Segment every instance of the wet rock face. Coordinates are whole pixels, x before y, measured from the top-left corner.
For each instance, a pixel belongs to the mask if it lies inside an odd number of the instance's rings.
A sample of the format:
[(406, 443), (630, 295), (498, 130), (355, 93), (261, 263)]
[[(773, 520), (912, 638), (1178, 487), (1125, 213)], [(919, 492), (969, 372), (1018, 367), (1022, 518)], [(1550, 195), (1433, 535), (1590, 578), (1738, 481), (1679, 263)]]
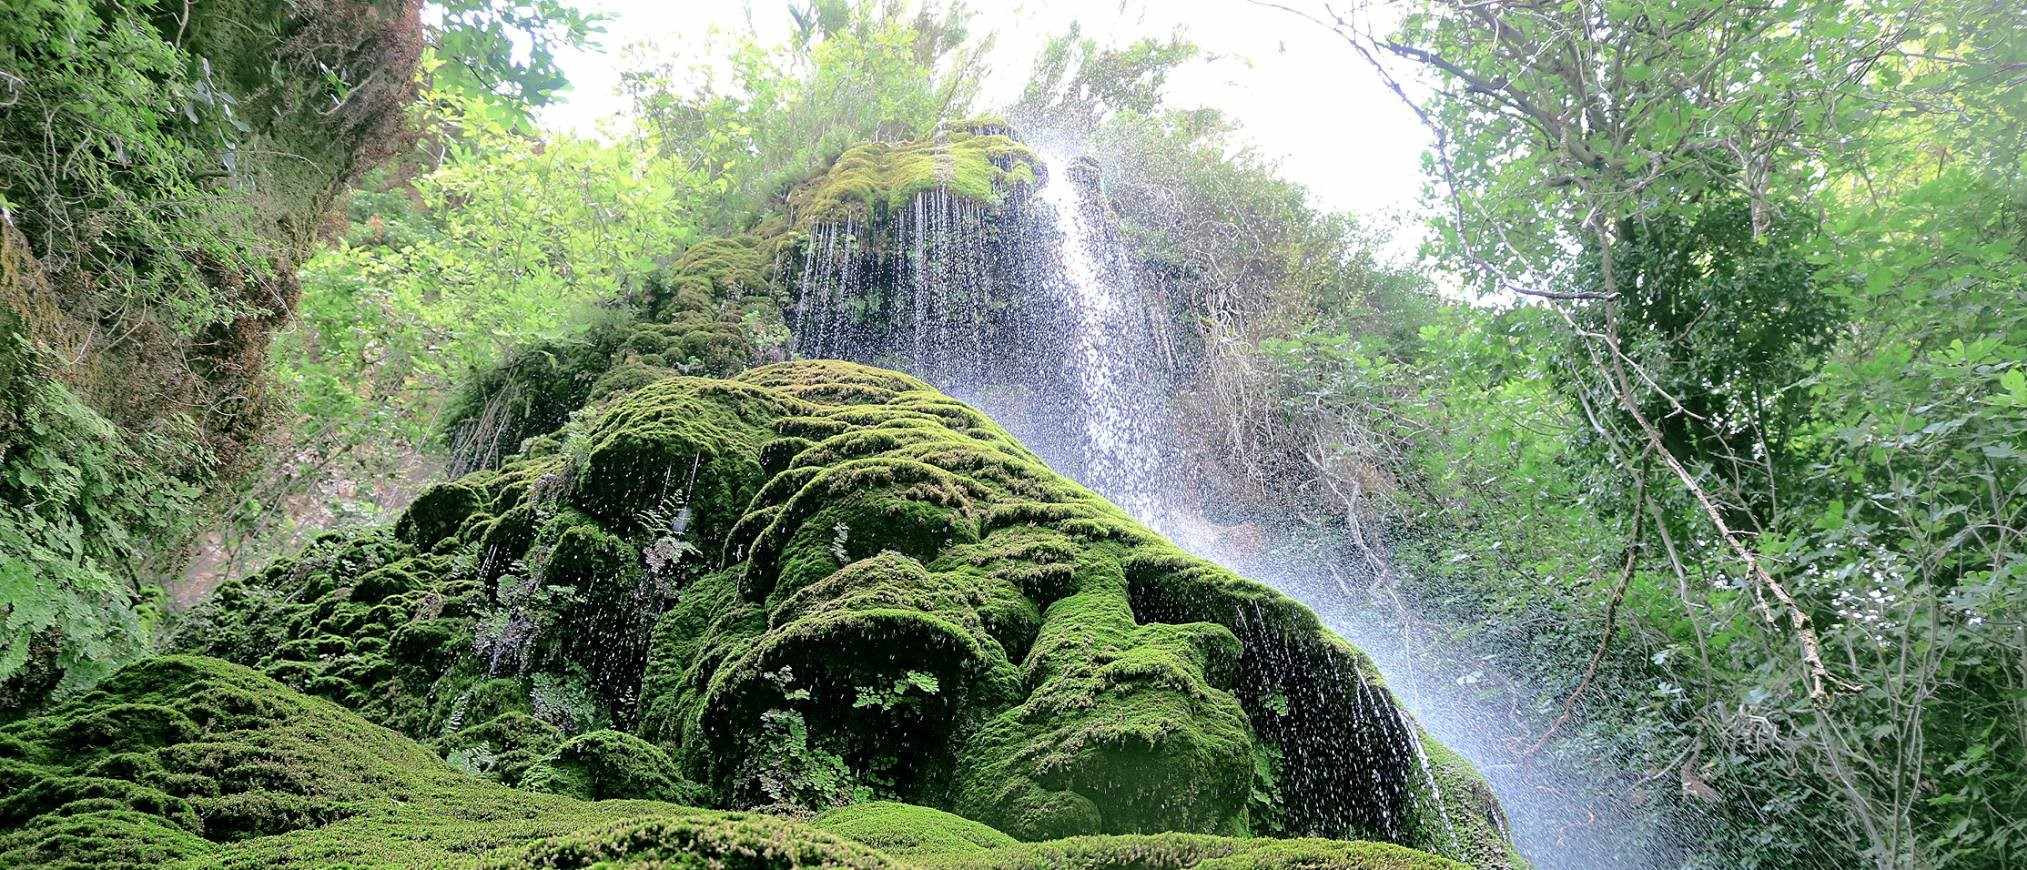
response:
[[(466, 773), (582, 798), (644, 797), (802, 814), (877, 799), (940, 807), (1023, 840), (1160, 831), (1387, 840), (1495, 866), (1507, 859), (1497, 813), (1467, 765), (1446, 752), (1418, 753), (1419, 729), (1402, 716), (1368, 660), (1290, 599), (1179, 550), (1094, 494), (1053, 472), (985, 416), (905, 375), (850, 363), (815, 361), (767, 365), (726, 380), (668, 375), (595, 402), (553, 437), (422, 497), (391, 531), (322, 540), (296, 559), (225, 587), (183, 627), (178, 646), (244, 664), (430, 744)], [(174, 717), (132, 715), (158, 732), (182, 727)]]
[(1053, 233), (1053, 225), (1035, 211), (1033, 195), (1048, 175), (1036, 154), (995, 122), (973, 122), (915, 142), (865, 144), (847, 151), (826, 171), (798, 188), (787, 203), (802, 236), (781, 275), (794, 300), (786, 314), (799, 357), (845, 359), (902, 368), (949, 390), (971, 394), (995, 388), (1062, 387), (1062, 349), (1032, 339), (1067, 329), (1066, 309), (1041, 237)]

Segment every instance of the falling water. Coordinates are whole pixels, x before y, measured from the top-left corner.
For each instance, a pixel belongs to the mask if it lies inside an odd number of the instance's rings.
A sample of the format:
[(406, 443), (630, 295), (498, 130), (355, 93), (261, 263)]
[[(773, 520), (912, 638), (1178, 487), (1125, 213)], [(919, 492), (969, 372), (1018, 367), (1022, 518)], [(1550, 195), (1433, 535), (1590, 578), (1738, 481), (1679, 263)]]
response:
[(1438, 811), (1453, 853), (1458, 852), (1458, 840), (1456, 830), (1418, 729), (1414, 724), (1408, 721), (1406, 713), (1397, 706), (1395, 712), (1413, 748), (1430, 800)]
[(462, 423), (451, 433), (450, 460), (446, 467), (446, 478), (455, 479), (476, 470), (497, 467), (506, 452), (517, 445), (504, 443), (506, 434), (512, 431), (516, 423), (514, 409), (519, 403), (519, 382), (510, 380), (504, 389), (488, 397), (478, 416)]
[(937, 186), (916, 194), (908, 204), (875, 221), (849, 216), (816, 224), (803, 247), (792, 319), (796, 354), (808, 358), (839, 358), (902, 367), (943, 387), (954, 389), (987, 381), (994, 355), (988, 349), (997, 328), (990, 315), (1013, 297), (1011, 283), (1001, 276), (1003, 257), (989, 228), (987, 207)]
[[(1042, 144), (1043, 183), (1032, 199), (990, 208), (938, 188), (919, 193), (906, 206), (869, 220), (843, 219), (815, 227), (802, 252), (793, 325), (800, 356), (850, 359), (906, 369), (993, 415), (1052, 464), (1199, 556), (1224, 561), (1222, 530), (1193, 505), (1186, 485), (1192, 470), (1181, 460), (1157, 307), (1134, 276), (1101, 190), (1097, 165)], [(1545, 757), (1516, 761), (1495, 721), (1504, 714), (1471, 697), (1469, 688), (1426, 684), (1415, 658), (1432, 652), (1402, 647), (1397, 614), (1376, 605), (1335, 574), (1336, 560), (1328, 556), (1250, 564), (1246, 573), (1308, 604), (1336, 631), (1364, 647), (1404, 691), (1400, 704), (1358, 691), (1359, 731), (1341, 739), (1422, 779), (1422, 788), (1454, 842), (1458, 836), (1420, 735), (1424, 727), (1478, 765), (1513, 818), (1491, 820), (1542, 867), (1646, 867), (1666, 862), (1642, 847), (1635, 824), (1609, 810), (1616, 797), (1599, 798), (1591, 784), (1607, 777), (1564, 767)], [(1398, 795), (1406, 783), (1386, 781), (1375, 765), (1367, 793)], [(1394, 807), (1384, 804), (1372, 821), (1383, 831), (1395, 830)], [(1343, 561), (1355, 574), (1365, 563)]]
[(1154, 528), (1167, 532), (1171, 514), (1160, 494), (1163, 399), (1149, 373), (1152, 342), (1144, 301), (1136, 296), (1120, 250), (1103, 221), (1104, 209), (1097, 197), (1096, 167), (1071, 161), (1058, 152), (1044, 149), (1038, 152), (1047, 170), (1047, 182), (1039, 193), (1051, 211), (1060, 235), (1060, 272), (1067, 300), (1074, 312), (1075, 333), (1069, 361), (1084, 397), (1079, 409), (1084, 446), (1084, 482)]
[[(1080, 480), (1199, 556), (1219, 561), (1224, 549), (1217, 527), (1178, 495), (1177, 481), (1191, 475), (1166, 442), (1179, 427), (1149, 371), (1155, 366), (1147, 304), (1123, 267), (1123, 250), (1107, 230), (1103, 206), (1087, 200), (1098, 193), (1095, 172), (1046, 149), (1039, 149), (1050, 178), (1040, 192), (1060, 229), (1060, 275), (1068, 290), (1061, 297), (1074, 312), (1073, 351), (1064, 357), (1081, 392), (1084, 451)], [(1413, 650), (1398, 647), (1396, 615), (1348, 593), (1343, 582), (1325, 575), (1332, 565), (1283, 563), (1254, 565), (1247, 573), (1308, 604), (1336, 630), (1376, 655), (1382, 670), (1405, 682), (1404, 707), (1387, 703), (1406, 737), (1378, 750), (1389, 754), (1409, 753), (1455, 847), (1457, 834), (1420, 735), (1424, 725), (1480, 767), (1516, 823), (1495, 812), (1491, 822), (1542, 867), (1642, 867), (1666, 865), (1667, 859), (1643, 846), (1632, 816), (1619, 810), (1620, 797), (1600, 794), (1593, 785), (1609, 777), (1563, 767), (1556, 759), (1513, 760), (1506, 734), (1486, 726), (1498, 720), (1488, 703), (1474, 699), (1467, 688), (1425, 685), (1417, 677)], [(1045, 457), (1067, 469), (1080, 464), (1043, 450)]]

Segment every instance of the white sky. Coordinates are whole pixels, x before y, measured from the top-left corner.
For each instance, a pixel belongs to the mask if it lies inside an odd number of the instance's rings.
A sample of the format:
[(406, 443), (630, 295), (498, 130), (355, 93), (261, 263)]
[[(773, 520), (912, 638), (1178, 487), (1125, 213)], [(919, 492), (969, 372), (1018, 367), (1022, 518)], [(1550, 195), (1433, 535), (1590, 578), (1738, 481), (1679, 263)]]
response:
[[(983, 109), (1010, 102), (1024, 83), (1032, 59), (1046, 39), (1080, 20), (1085, 34), (1104, 44), (1124, 44), (1144, 35), (1164, 36), (1178, 29), (1203, 48), (1205, 57), (1171, 75), (1168, 93), (1174, 107), (1214, 107), (1237, 119), (1261, 154), (1280, 161), (1283, 175), (1310, 188), (1318, 206), (1375, 217), (1388, 210), (1411, 211), (1421, 183), (1418, 158), (1428, 139), (1414, 118), (1335, 35), (1289, 14), (1232, 0), (973, 0), (974, 29), (998, 34)], [(600, 120), (625, 108), (615, 91), (620, 50), (641, 41), (667, 51), (700, 46), (711, 28), (738, 33), (749, 20), (772, 42), (789, 33), (788, 0), (580, 0), (580, 6), (610, 15), (601, 53), (565, 55), (562, 63), (574, 86), (571, 94), (543, 114), (547, 124), (590, 134)]]

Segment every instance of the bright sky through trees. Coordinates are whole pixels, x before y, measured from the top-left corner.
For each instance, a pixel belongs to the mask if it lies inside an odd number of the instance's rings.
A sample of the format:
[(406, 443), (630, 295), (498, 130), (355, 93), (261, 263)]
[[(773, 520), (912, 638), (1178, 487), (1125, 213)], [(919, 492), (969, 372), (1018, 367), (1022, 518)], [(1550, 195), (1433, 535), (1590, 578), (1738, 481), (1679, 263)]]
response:
[[(1422, 183), (1417, 160), (1428, 138), (1409, 112), (1375, 80), (1346, 62), (1342, 43), (1322, 29), (1296, 26), (1291, 17), (1238, 0), (1067, 2), (1063, 0), (1019, 0), (1015, 2), (973, 4), (977, 29), (995, 31), (997, 39), (985, 104), (1003, 104), (1018, 96), (1032, 59), (1047, 37), (1066, 31), (1073, 21), (1101, 43), (1119, 43), (1180, 28), (1204, 49), (1204, 58), (1177, 71), (1170, 80), (1169, 101), (1178, 106), (1201, 105), (1219, 109), (1240, 122), (1262, 153), (1283, 159), (1285, 173), (1312, 188), (1320, 206), (1366, 214), (1412, 205)], [(543, 118), (547, 124), (590, 133), (600, 121), (624, 110), (626, 102), (615, 93), (622, 53), (637, 43), (650, 43), (663, 54), (690, 51), (702, 60), (702, 46), (712, 28), (735, 34), (750, 22), (767, 41), (786, 39), (791, 24), (786, 3), (745, 0), (690, 0), (676, 4), (654, 0), (591, 0), (583, 6), (610, 15), (604, 46), (596, 52), (564, 52), (563, 65), (574, 86)]]

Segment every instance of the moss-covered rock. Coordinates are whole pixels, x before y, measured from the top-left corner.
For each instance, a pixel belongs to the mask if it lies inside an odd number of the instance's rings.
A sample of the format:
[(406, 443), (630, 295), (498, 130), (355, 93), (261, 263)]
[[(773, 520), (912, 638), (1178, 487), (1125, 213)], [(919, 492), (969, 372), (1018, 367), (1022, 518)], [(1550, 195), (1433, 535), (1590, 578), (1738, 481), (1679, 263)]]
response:
[[(906, 375), (835, 361), (766, 365), (729, 380), (667, 375), (588, 408), (558, 433), (557, 443), (447, 485), (386, 533), (320, 542), (295, 561), (225, 587), (183, 634), (184, 647), (241, 661), (435, 746), (464, 771), (581, 798), (659, 798), (802, 816), (877, 799), (941, 808), (1021, 840), (1167, 833), (1392, 841), (1494, 867), (1512, 862), (1483, 781), (1399, 712), (1370, 662), (1289, 598), (1179, 550), (1089, 491), (1055, 474), (990, 420)], [(188, 731), (173, 715), (135, 709), (116, 713), (144, 724), (134, 752)], [(1254, 847), (1188, 847), (1189, 861), (1223, 859)], [(604, 854), (601, 842), (555, 845), (554, 855)]]
[[(830, 813), (807, 824), (771, 816), (706, 810), (647, 800), (588, 801), (576, 796), (512, 789), (457, 771), (421, 746), (327, 702), (297, 693), (249, 669), (208, 658), (179, 656), (150, 659), (126, 668), (87, 694), (0, 728), (0, 866), (91, 868), (110, 866), (213, 867), (335, 866), (524, 867), (655, 866), (693, 867), (1086, 866), (1230, 866), (1234, 856), (1280, 856), (1277, 866), (1411, 868), (1452, 866), (1447, 862), (1394, 847), (1327, 841), (1255, 841), (1169, 835), (1023, 844), (984, 825), (925, 807), (866, 803)], [(604, 730), (575, 738), (538, 763), (525, 778), (587, 797), (612, 790), (681, 792), (659, 750), (629, 735)], [(121, 745), (79, 747), (77, 740), (113, 721), (177, 723)]]
[(513, 710), (486, 718), (479, 724), (458, 730), (432, 741), (429, 745), (453, 767), (476, 776), (494, 779), (508, 785), (518, 785), (526, 772), (538, 762), (548, 759), (563, 741), (561, 730), (524, 712)]
[[(616, 317), (598, 323), (578, 334), (521, 347), (500, 364), (477, 374), (455, 395), (445, 417), (456, 472), (498, 467), (527, 440), (557, 432), (576, 410), (673, 374), (721, 376), (735, 373), (753, 363), (773, 334), (781, 333), (779, 306), (770, 296), (741, 306), (728, 299), (699, 298), (692, 290), (671, 297), (651, 296), (646, 318)], [(707, 277), (695, 278), (703, 287), (715, 286)]]
[(920, 806), (875, 800), (834, 809), (811, 820), (811, 826), (873, 847), (894, 858), (925, 856), (959, 857), (1014, 846), (1019, 841), (987, 825), (952, 814)]
[(1029, 840), (1089, 833), (1143, 833), (1172, 829), (1241, 835), (1249, 829), (1245, 803), (1253, 776), (1253, 739), (1241, 704), (1213, 677), (1229, 674), (1240, 647), (1228, 631), (1201, 623), (1136, 625), (1128, 608), (1117, 563), (1100, 552), (1080, 560), (1076, 592), (1050, 605), (1044, 628), (1026, 662), (1031, 684), (1038, 686), (1025, 702), (988, 722), (964, 755), (956, 804), (959, 811)]
[(985, 119), (955, 125), (923, 139), (891, 143), (876, 142), (857, 145), (840, 156), (827, 171), (792, 192), (788, 205), (802, 228), (854, 218), (862, 223), (875, 216), (902, 209), (920, 193), (941, 188), (960, 198), (997, 205), (1015, 190), (1037, 186), (1044, 169), (1032, 151), (1006, 134), (1011, 131), (997, 121)]
[[(900, 304), (900, 277), (893, 272), (908, 253), (857, 235), (877, 223), (899, 227), (909, 217), (983, 235), (985, 215), (1013, 217), (1019, 202), (1041, 182), (1042, 164), (1001, 121), (975, 118), (913, 141), (857, 145), (787, 194), (782, 213), (765, 216), (745, 232), (697, 241), (579, 334), (531, 344), (466, 382), (445, 414), (455, 473), (498, 466), (529, 440), (559, 431), (572, 413), (674, 374), (721, 377), (789, 355), (791, 320), (809, 333), (811, 320), (828, 320), (847, 307), (884, 322), (873, 331), (901, 329), (892, 311), (876, 317), (871, 312)], [(868, 278), (852, 292), (881, 299), (805, 299), (810, 268), (829, 268), (849, 261)], [(973, 274), (1012, 269), (987, 253), (957, 255), (939, 274), (944, 284), (976, 283)], [(833, 348), (821, 354), (871, 360), (893, 355), (892, 335), (876, 347)], [(998, 308), (1049, 308), (1045, 300), (998, 299)], [(1012, 333), (1030, 320), (998, 326)]]
[(632, 735), (607, 729), (590, 732), (570, 738), (533, 765), (520, 780), (523, 788), (592, 800), (615, 798), (640, 798), (694, 804), (709, 800), (704, 787), (685, 781), (663, 749)]

